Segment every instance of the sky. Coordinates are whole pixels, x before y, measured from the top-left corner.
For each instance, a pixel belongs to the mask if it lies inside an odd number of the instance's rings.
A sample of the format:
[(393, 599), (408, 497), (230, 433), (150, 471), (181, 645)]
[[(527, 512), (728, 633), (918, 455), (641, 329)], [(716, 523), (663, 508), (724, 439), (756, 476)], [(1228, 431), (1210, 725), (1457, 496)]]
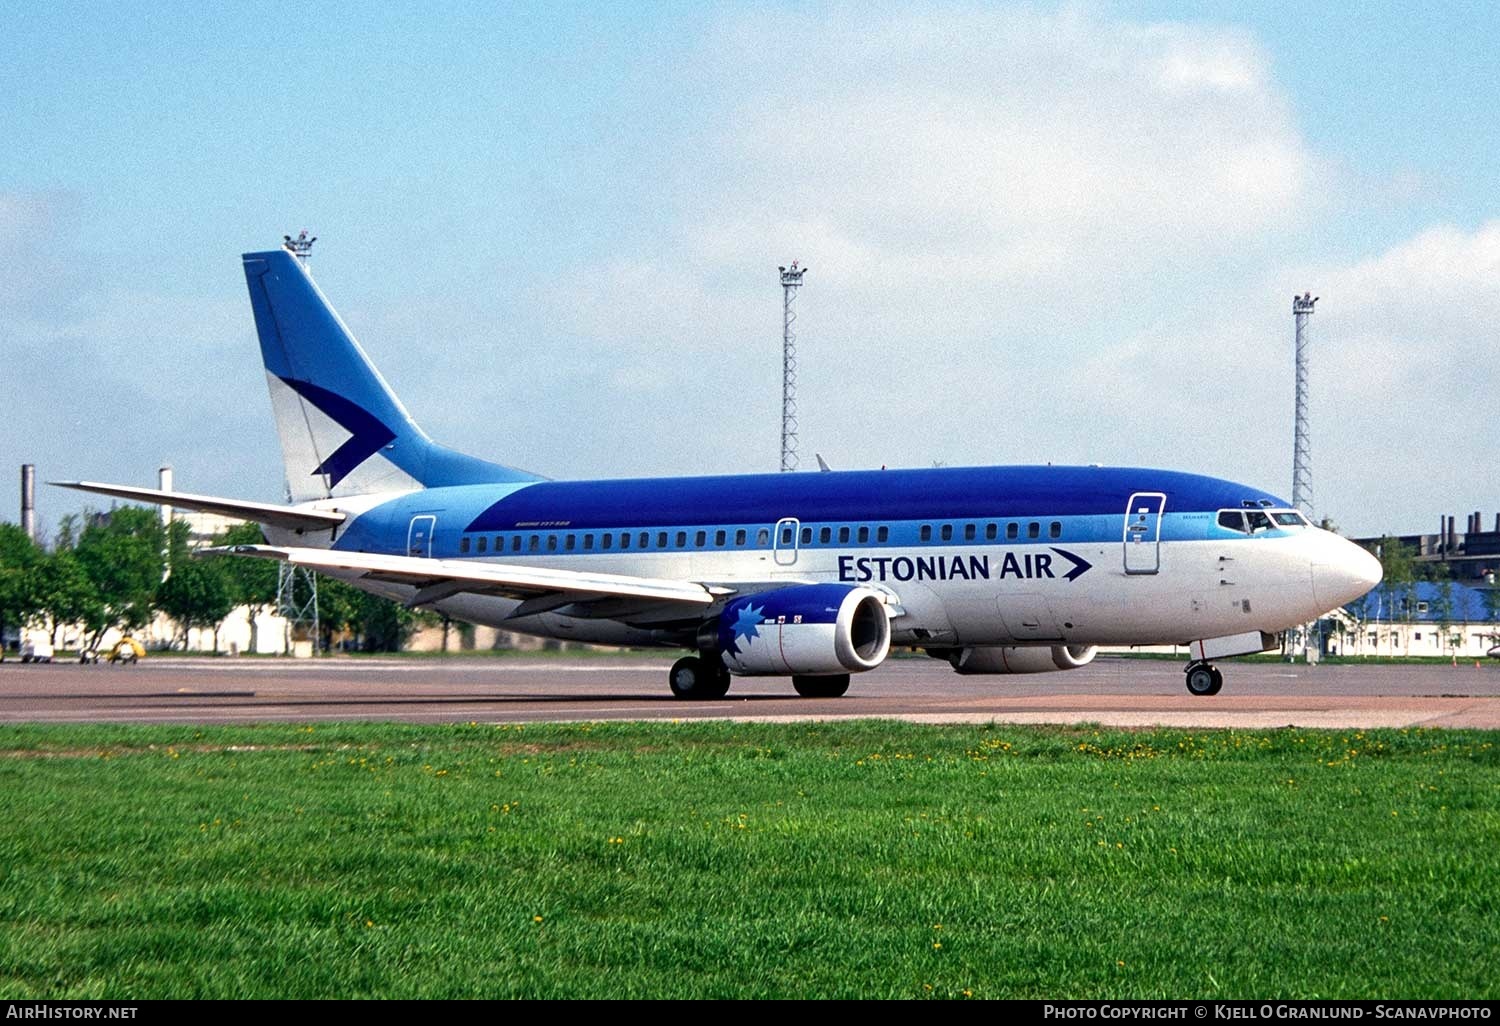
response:
[[(1494, 339), (1500, 319), (1500, 7), (1488, 4), (1140, 3), (1109, 4), (119, 4), (11, 4), (0, 16), (0, 467), (36, 462), (42, 480), (90, 479), (154, 485), (158, 465), (173, 464), (178, 489), (275, 502), (284, 478), (238, 256), (305, 228), (317, 236), (312, 273), (411, 412), (438, 441), (559, 479), (773, 471), (779, 467), (782, 297), (776, 267), (797, 258), (809, 268), (797, 304), (800, 458), (844, 468), (1058, 462), (1164, 467), (1226, 477), (1289, 497), (1293, 442), (1293, 294), (1313, 292), (1310, 411), (1314, 511), (1351, 536), (1435, 531), (1441, 513), (1500, 512), (1489, 469), (1500, 455)], [(38, 512), (46, 529), (92, 500), (44, 486)]]

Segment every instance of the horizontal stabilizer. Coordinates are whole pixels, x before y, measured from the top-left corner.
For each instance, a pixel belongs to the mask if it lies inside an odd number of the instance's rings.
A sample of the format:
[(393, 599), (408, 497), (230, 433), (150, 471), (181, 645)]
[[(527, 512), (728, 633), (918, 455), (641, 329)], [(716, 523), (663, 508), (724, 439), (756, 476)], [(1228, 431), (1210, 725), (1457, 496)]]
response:
[(48, 482), (53, 485), (132, 501), (171, 506), (189, 510), (214, 513), (288, 530), (329, 530), (337, 527), (348, 518), (341, 512), (288, 507), (272, 504), (137, 487), (89, 482)]
[[(467, 560), (450, 560), (296, 547), (243, 545), (199, 550), (202, 555), (224, 554), (274, 559), (318, 570), (356, 572), (366, 578), (417, 587), (413, 605), (436, 601), (460, 592), (494, 594), (524, 600), (550, 595), (572, 602), (610, 597), (642, 599), (706, 607), (731, 590), (693, 582), (585, 572)], [(548, 603), (536, 603), (537, 610)]]

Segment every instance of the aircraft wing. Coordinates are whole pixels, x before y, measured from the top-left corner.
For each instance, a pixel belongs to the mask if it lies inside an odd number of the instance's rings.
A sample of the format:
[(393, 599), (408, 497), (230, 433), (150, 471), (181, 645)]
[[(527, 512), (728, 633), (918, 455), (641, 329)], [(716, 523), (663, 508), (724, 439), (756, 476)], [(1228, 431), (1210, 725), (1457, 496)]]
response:
[(280, 505), (129, 486), (88, 482), (48, 482), (52, 485), (129, 500), (219, 514), (290, 530), (328, 530), (337, 527), (348, 518), (341, 512), (288, 507)]
[(250, 545), (201, 549), (200, 554), (225, 554), (274, 559), (318, 570), (354, 572), (367, 579), (414, 586), (417, 590), (407, 605), (424, 605), (466, 592), (501, 595), (523, 601), (512, 616), (524, 616), (572, 606), (613, 601), (610, 616), (648, 607), (669, 607), (681, 614), (685, 608), (705, 607), (733, 590), (687, 581), (574, 571), (496, 563), (350, 552), (315, 548)]

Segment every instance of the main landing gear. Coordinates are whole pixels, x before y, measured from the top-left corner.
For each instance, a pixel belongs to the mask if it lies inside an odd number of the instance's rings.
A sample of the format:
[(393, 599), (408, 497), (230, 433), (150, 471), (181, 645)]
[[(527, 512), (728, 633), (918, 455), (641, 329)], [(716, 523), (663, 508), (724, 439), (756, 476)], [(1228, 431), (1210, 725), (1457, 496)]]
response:
[(1199, 696), (1211, 696), (1219, 693), (1223, 685), (1223, 674), (1210, 663), (1203, 661), (1196, 661), (1189, 664), (1185, 670), (1186, 686), (1190, 693)]
[(669, 682), (673, 695), (679, 699), (706, 700), (722, 699), (727, 693), (731, 682), (730, 673), (721, 661), (711, 656), (689, 656), (678, 660), (669, 671)]

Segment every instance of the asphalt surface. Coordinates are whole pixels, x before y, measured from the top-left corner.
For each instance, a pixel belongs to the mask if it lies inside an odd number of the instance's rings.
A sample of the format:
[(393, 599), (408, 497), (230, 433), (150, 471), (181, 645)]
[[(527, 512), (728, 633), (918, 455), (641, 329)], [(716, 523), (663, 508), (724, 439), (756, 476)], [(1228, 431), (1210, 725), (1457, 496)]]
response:
[(782, 678), (737, 678), (725, 700), (687, 703), (670, 696), (665, 676), (673, 658), (559, 656), (554, 657), (253, 659), (157, 658), (132, 667), (0, 663), (0, 722), (231, 723), (376, 720), (433, 723), (725, 718), (737, 721), (882, 717), (924, 722), (1091, 723), (1116, 726), (1373, 728), (1410, 726), (1500, 728), (1500, 664), (1463, 662), (1456, 666), (1319, 666), (1222, 663), (1226, 685), (1219, 696), (1195, 698), (1184, 687), (1180, 663), (1104, 657), (1076, 671), (1020, 676), (960, 677), (936, 659), (902, 658), (855, 678), (847, 695), (838, 699), (802, 699)]

